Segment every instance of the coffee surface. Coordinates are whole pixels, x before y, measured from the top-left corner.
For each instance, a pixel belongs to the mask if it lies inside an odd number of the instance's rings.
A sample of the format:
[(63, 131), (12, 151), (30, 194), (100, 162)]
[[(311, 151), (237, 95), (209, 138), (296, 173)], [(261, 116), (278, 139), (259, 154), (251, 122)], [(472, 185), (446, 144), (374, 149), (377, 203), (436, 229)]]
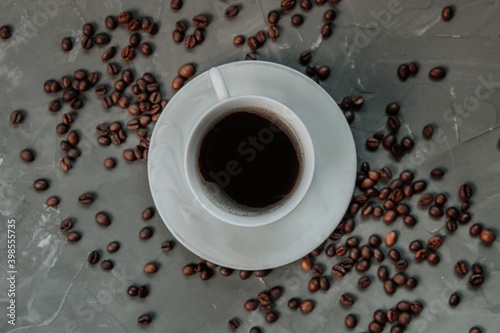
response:
[(300, 173), (300, 157), (295, 139), (291, 139), (287, 134), (285, 128), (251, 110), (239, 110), (226, 115), (214, 125), (205, 135), (200, 146), (198, 161), (198, 168), (205, 181), (215, 183), (231, 198), (239, 204), (254, 208), (262, 208), (276, 203), (287, 196), (293, 189)]

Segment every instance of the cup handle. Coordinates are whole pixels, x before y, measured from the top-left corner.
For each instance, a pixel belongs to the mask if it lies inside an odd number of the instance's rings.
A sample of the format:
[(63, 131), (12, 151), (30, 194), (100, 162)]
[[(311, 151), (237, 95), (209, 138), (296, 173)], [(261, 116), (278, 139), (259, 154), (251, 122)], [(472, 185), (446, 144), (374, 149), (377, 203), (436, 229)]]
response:
[(219, 101), (221, 101), (227, 99), (231, 97), (227, 88), (226, 84), (218, 67), (212, 67), (209, 71), (209, 75), (211, 82), (216, 94)]

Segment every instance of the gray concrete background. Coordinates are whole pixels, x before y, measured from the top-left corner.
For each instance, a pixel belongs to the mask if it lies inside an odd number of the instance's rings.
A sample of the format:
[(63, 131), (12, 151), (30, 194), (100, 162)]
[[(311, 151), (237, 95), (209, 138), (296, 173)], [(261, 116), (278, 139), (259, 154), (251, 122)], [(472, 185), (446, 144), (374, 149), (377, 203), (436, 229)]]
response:
[[(427, 240), (432, 234), (446, 234), (443, 218), (437, 222), (416, 206), (416, 197), (409, 201), (419, 222), (413, 229), (406, 228), (399, 218), (391, 227), (378, 220), (357, 217), (356, 236), (364, 243), (373, 232), (383, 236), (393, 228), (401, 233), (396, 248), (403, 250), (410, 263), (407, 273), (420, 279), (416, 290), (399, 289), (393, 296), (387, 296), (377, 278), (367, 290), (359, 291), (356, 284), (360, 274), (352, 271), (345, 279), (332, 278), (330, 269), (339, 259), (318, 256), (332, 280), (332, 289), (311, 295), (306, 286), (312, 274), (302, 271), (298, 262), (274, 270), (266, 277), (241, 280), (236, 272), (228, 278), (218, 274), (207, 281), (181, 275), (181, 266), (198, 259), (178, 244), (171, 253), (161, 253), (160, 244), (172, 237), (157, 215), (146, 224), (140, 217), (143, 209), (152, 205), (145, 162), (126, 163), (121, 157), (121, 151), (138, 143), (132, 132), (123, 146), (100, 147), (96, 144), (95, 126), (102, 121), (121, 120), (124, 124), (132, 117), (116, 107), (105, 111), (91, 90), (87, 95), (84, 108), (78, 111), (72, 128), (80, 131), (82, 155), (67, 174), (58, 167), (62, 154), (55, 129), (68, 105), (55, 115), (46, 110), (51, 97), (43, 92), (43, 82), (83, 68), (102, 73), (99, 83), (114, 83), (99, 58), (105, 48), (95, 46), (87, 52), (80, 47), (82, 24), (92, 21), (99, 31), (105, 31), (104, 16), (127, 10), (153, 18), (161, 27), (156, 37), (142, 36), (154, 44), (155, 54), (149, 58), (139, 55), (128, 66), (141, 74), (149, 70), (157, 76), (168, 99), (174, 94), (169, 85), (180, 64), (195, 62), (199, 74), (215, 65), (244, 59), (248, 46), (236, 47), (231, 42), (235, 34), (249, 36), (267, 28), (266, 13), (279, 7), (280, 1), (186, 1), (181, 11), (172, 12), (168, 1), (126, 1), (43, 0), (37, 1), (1, 1), (0, 23), (13, 26), (13, 38), (0, 42), (0, 94), (2, 120), (0, 124), (0, 206), (1, 310), (0, 332), (130, 332), (144, 330), (155, 332), (228, 332), (227, 321), (235, 316), (241, 320), (241, 333), (259, 325), (264, 332), (345, 332), (344, 317), (351, 312), (360, 318), (355, 332), (365, 332), (376, 308), (388, 309), (401, 300), (422, 300), (426, 309), (409, 324), (407, 332), (466, 332), (475, 324), (490, 332), (498, 332), (500, 304), (498, 241), (488, 247), (468, 235), (468, 226), (463, 226), (440, 247), (441, 264), (415, 263), (406, 247), (412, 239)], [(297, 60), (299, 52), (314, 49), (312, 63), (332, 66), (332, 75), (321, 85), (336, 99), (359, 94), (366, 98), (365, 106), (357, 114), (352, 127), (358, 150), (358, 162), (369, 161), (373, 168), (390, 167), (395, 174), (406, 168), (415, 170), (418, 178), (427, 178), (430, 170), (438, 166), (448, 170), (443, 180), (430, 182), (426, 193), (448, 192), (450, 205), (459, 203), (458, 186), (466, 181), (474, 185), (472, 222), (480, 222), (498, 232), (499, 149), (498, 108), (500, 101), (499, 31), (500, 2), (492, 0), (420, 1), (405, 0), (377, 1), (343, 0), (336, 8), (338, 15), (332, 37), (321, 41), (322, 13), (332, 5), (324, 4), (306, 13), (298, 7), (292, 12), (305, 14), (304, 26), (292, 28), (289, 13), (281, 16), (280, 39), (268, 42), (257, 52), (258, 59), (277, 62), (303, 71)], [(402, 103), (400, 136), (413, 135), (418, 146), (398, 164), (382, 148), (376, 153), (365, 152), (364, 141), (376, 131), (386, 131), (385, 104), (395, 101)], [(6, 241), (7, 219), (16, 219), (17, 260), (16, 327), (7, 324)], [(212, 19), (203, 44), (190, 51), (172, 42), (171, 35), (176, 20), (188, 19), (199, 13), (209, 13)], [(247, 313), (242, 304), (259, 292), (276, 285), (284, 287), (284, 295), (276, 304), (281, 318), (274, 324), (266, 324), (259, 312)], [(485, 264), (487, 281), (476, 291), (454, 273), (453, 265), (458, 259)], [(59, 229), (60, 220), (70, 217), (76, 219), (74, 230), (82, 232), (82, 241), (70, 245)], [(87, 254), (95, 248), (116, 264), (111, 272), (87, 265)], [(289, 310), (285, 304), (290, 297), (316, 300), (316, 309), (307, 315)], [(402, 84), (395, 75), (398, 64), (417, 60), (421, 72)], [(148, 284), (151, 294), (145, 299), (130, 299), (125, 291), (129, 284)], [(441, 64), (448, 69), (448, 77), (439, 83), (429, 80), (427, 70)], [(122, 27), (112, 32), (112, 44), (123, 48), (128, 42), (129, 33)], [(108, 211), (112, 217), (112, 226), (103, 229), (93, 221), (96, 211)], [(77, 196), (86, 191), (97, 192), (97, 199), (89, 208), (78, 205)], [(420, 129), (429, 122), (440, 129), (432, 141), (423, 141)], [(345, 290), (356, 294), (357, 303), (347, 310), (337, 299)], [(442, 7), (451, 4), (457, 8), (454, 19), (446, 24), (439, 18)], [(31, 185), (36, 178), (50, 179), (50, 190), (36, 194)], [(25, 110), (25, 121), (15, 127), (7, 121), (14, 109)], [(75, 38), (75, 48), (68, 54), (61, 52), (60, 41), (66, 35)], [(20, 159), (19, 151), (28, 147), (36, 151), (36, 160), (29, 165)], [(154, 260), (161, 266), (157, 274), (146, 277), (142, 270), (144, 263)], [(222, 13), (229, 4), (239, 4), (240, 14), (229, 22)], [(140, 241), (138, 231), (147, 224), (156, 230), (151, 240)], [(462, 293), (462, 303), (452, 310), (446, 301), (456, 289)], [(151, 313), (155, 320), (147, 327), (139, 327), (135, 320), (143, 313)], [(106, 254), (106, 244), (117, 239), (122, 246), (116, 254)], [(105, 157), (116, 157), (119, 165), (112, 171), (103, 168)], [(57, 208), (48, 208), (44, 202), (51, 194), (62, 198)], [(375, 278), (377, 265), (373, 264), (367, 274)], [(395, 272), (388, 258), (385, 263)], [(496, 82), (485, 87), (484, 82)]]

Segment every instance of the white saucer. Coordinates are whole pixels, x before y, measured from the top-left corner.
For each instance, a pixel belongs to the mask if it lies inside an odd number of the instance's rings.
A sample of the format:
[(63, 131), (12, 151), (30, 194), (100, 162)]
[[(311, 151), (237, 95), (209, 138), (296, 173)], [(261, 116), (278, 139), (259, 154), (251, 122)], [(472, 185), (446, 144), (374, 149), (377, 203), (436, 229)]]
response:
[(219, 66), (231, 96), (250, 95), (260, 95), (274, 99), (286, 105), (298, 115), (309, 131), (315, 150), (315, 173), (308, 192), (300, 204), (285, 217), (271, 224), (259, 227), (240, 227), (229, 224), (215, 218), (201, 207), (189, 189), (184, 173), (183, 156), (189, 133), (203, 113), (218, 102), (207, 72), (201, 74), (187, 84), (170, 100), (157, 122), (150, 143), (148, 161), (148, 173), (151, 192), (157, 209), (166, 226), (182, 245), (200, 257), (222, 266), (238, 269), (253, 270), (273, 268), (295, 261), (313, 250), (328, 237), (341, 220), (351, 199), (355, 183), (356, 169), (356, 151), (351, 131), (343, 114), (329, 94), (308, 77), (293, 69), (274, 63), (259, 61), (242, 61)]

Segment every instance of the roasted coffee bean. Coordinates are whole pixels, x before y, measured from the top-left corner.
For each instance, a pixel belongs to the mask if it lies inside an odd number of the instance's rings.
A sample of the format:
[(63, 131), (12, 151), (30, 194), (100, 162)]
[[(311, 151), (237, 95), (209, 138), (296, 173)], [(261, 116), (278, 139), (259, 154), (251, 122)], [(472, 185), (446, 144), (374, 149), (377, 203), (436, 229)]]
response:
[(295, 310), (299, 308), (300, 306), (300, 301), (296, 298), (291, 298), (287, 303), (287, 304), (290, 309)]
[(351, 329), (356, 327), (357, 325), (357, 321), (356, 317), (352, 314), (350, 314), (345, 317), (345, 323), (346, 327), (350, 328)]
[(84, 37), (85, 36), (92, 36), (94, 33), (94, 28), (92, 24), (88, 23), (84, 24), (82, 29)]
[(108, 158), (104, 160), (104, 164), (105, 168), (109, 169), (113, 169), (116, 165), (116, 161), (115, 160), (111, 158)]
[(453, 17), (454, 13), (453, 12), (453, 8), (451, 6), (447, 6), (442, 9), (441, 15), (444, 21), (450, 21)]
[(143, 54), (147, 56), (151, 55), (153, 53), (153, 49), (150, 43), (146, 42), (145, 42), (141, 44), (140, 49)]
[(486, 243), (491, 243), (495, 241), (496, 237), (496, 236), (495, 232), (492, 231), (487, 229), (483, 229), (485, 230), (482, 230), (480, 236), (482, 241)]
[(471, 268), (473, 273), (476, 274), (483, 274), (484, 270), (483, 266), (482, 265), (478, 263), (474, 263)]
[(300, 14), (295, 14), (291, 17), (291, 21), (292, 25), (297, 26), (298, 26), (302, 25), (304, 21), (304, 17)]
[(481, 224), (475, 223), (477, 224), (474, 224), (470, 227), (469, 232), (471, 236), (477, 236), (481, 234), (483, 230), (483, 228)]
[(118, 23), (123, 24), (127, 24), (132, 20), (133, 16), (133, 15), (130, 11), (126, 11), (119, 14), (118, 13), (117, 19)]
[(389, 253), (389, 257), (394, 261), (396, 261), (400, 260), (401, 256), (400, 252), (394, 249), (390, 249), (388, 255)]
[(419, 198), (418, 203), (419, 205), (424, 207), (428, 206), (432, 204), (434, 200), (434, 196), (431, 194), (425, 194)]
[(467, 224), (471, 219), (471, 215), (469, 213), (465, 212), (463, 213), (461, 213), (459, 217), (459, 222), (463, 224)]
[(440, 258), (438, 254), (433, 252), (429, 252), (427, 257), (427, 261), (432, 264), (435, 265), (439, 263), (440, 262)]
[(9, 26), (5, 25), (0, 27), (0, 38), (4, 40), (9, 39), (11, 36), (11, 30)]
[(182, 270), (183, 275), (187, 276), (194, 275), (196, 273), (195, 270), (195, 265), (193, 264), (187, 264), (189, 265), (185, 265)]
[(154, 215), (154, 211), (153, 208), (149, 207), (142, 212), (142, 218), (143, 220), (147, 220), (151, 219)]
[(449, 304), (454, 307), (458, 305), (459, 304), (461, 300), (460, 295), (458, 292), (454, 292), (450, 297), (449, 300)]
[(244, 305), (245, 310), (249, 311), (253, 311), (257, 309), (258, 305), (257, 301), (253, 299), (252, 299), (245, 302)]
[(431, 205), (429, 209), (429, 214), (434, 217), (438, 218), (443, 216), (444, 215), (444, 211), (443, 210), (440, 206), (435, 205)]
[(120, 246), (119, 243), (114, 241), (115, 242), (110, 242), (107, 246), (107, 251), (111, 253), (113, 253), (119, 250)]
[(311, 278), (308, 284), (308, 287), (309, 291), (314, 292), (318, 290), (319, 288), (319, 279), (318, 277), (315, 277)]
[(96, 44), (103, 45), (105, 45), (109, 43), (111, 39), (108, 34), (104, 33), (99, 33), (94, 37)]
[(133, 59), (135, 56), (135, 49), (133, 46), (129, 45), (127, 45), (127, 46), (123, 48), (121, 55), (122, 57), (125, 61), (129, 61)]
[(140, 20), (135, 18), (133, 18), (128, 24), (128, 29), (129, 31), (134, 32), (140, 29), (142, 25)]
[(20, 153), (20, 155), (21, 159), (27, 162), (31, 162), (35, 159), (33, 151), (29, 149), (23, 149)]
[(92, 193), (82, 193), (78, 198), (79, 203), (84, 204), (90, 204), (94, 201), (94, 197)]
[(186, 80), (180, 76), (176, 76), (173, 80), (172, 83), (172, 87), (174, 90), (178, 90), (181, 89), (184, 84), (184, 80)]
[(406, 287), (410, 289), (414, 289), (417, 286), (418, 282), (415, 278), (408, 278), (407, 282), (406, 283)]
[(307, 65), (310, 61), (312, 57), (311, 53), (308, 51), (303, 51), (299, 56), (299, 62), (303, 65)]
[(152, 36), (156, 35), (158, 33), (159, 27), (158, 29), (158, 24), (154, 23), (153, 23), (149, 26), (148, 30), (148, 33)]
[(466, 184), (464, 184), (460, 186), (459, 193), (460, 197), (464, 200), (469, 200), (472, 196), (473, 193), (471, 188), (470, 185)]
[(300, 3), (300, 7), (305, 10), (310, 10), (312, 8), (312, 4), (310, 0), (301, 0)]
[(63, 51), (68, 52), (73, 48), (73, 43), (71, 38), (70, 37), (66, 37), (62, 39), (61, 43), (61, 47)]
[(140, 230), (139, 237), (144, 240), (151, 238), (153, 235), (153, 230), (149, 227), (145, 227)]
[(97, 141), (100, 145), (105, 146), (109, 146), (111, 144), (111, 140), (110, 140), (109, 136), (105, 135), (107, 136), (99, 136), (97, 139)]
[(314, 305), (313, 301), (309, 300), (305, 300), (300, 304), (300, 308), (303, 313), (309, 313), (314, 309)]
[(474, 287), (479, 286), (484, 283), (484, 276), (481, 274), (474, 274), (470, 276), (469, 280), (469, 284)]
[(257, 299), (259, 303), (263, 305), (267, 305), (271, 304), (271, 302), (270, 295), (266, 292), (262, 292), (258, 294)]
[(105, 23), (106, 27), (110, 30), (112, 30), (116, 29), (117, 25), (117, 23), (114, 17), (112, 16), (107, 16), (105, 19)]
[(178, 10), (182, 8), (183, 2), (182, 0), (172, 0), (171, 3), (171, 9), (176, 10)]
[(144, 315), (139, 316), (137, 321), (138, 321), (139, 324), (144, 325), (148, 325), (150, 324), (152, 320), (151, 316), (147, 314), (142, 314)]
[(469, 333), (483, 333), (483, 332), (480, 328), (476, 327), (472, 327), (469, 331)]
[(408, 66), (409, 66), (409, 70), (411, 74), (416, 75), (418, 73), (419, 69), (417, 63), (413, 62), (410, 62)]
[(379, 140), (378, 140), (374, 138), (368, 138), (366, 141), (366, 147), (370, 150), (376, 150), (378, 147), (380, 143)]
[(351, 306), (354, 305), (355, 301), (354, 297), (351, 295), (347, 293), (345, 293), (340, 296), (340, 302), (345, 305), (347, 306)]
[(103, 226), (108, 226), (112, 223), (108, 214), (104, 212), (98, 212), (95, 216), (95, 218), (96, 222)]
[(74, 231), (67, 234), (67, 240), (70, 242), (77, 242), (81, 239), (81, 235), (77, 232), (74, 232)]
[(367, 271), (370, 267), (370, 262), (369, 260), (363, 259), (356, 263), (355, 268), (358, 272), (363, 272)]
[(408, 325), (411, 321), (411, 316), (409, 312), (403, 312), (399, 314), (398, 318), (398, 322), (403, 325)]
[(76, 146), (79, 142), (79, 136), (77, 132), (73, 130), (74, 131), (70, 131), (67, 136), (67, 140), (72, 146)]
[(194, 16), (192, 20), (193, 24), (197, 27), (204, 28), (208, 26), (209, 25), (209, 21), (207, 17), (202, 15), (196, 15), (198, 16)]
[(116, 52), (116, 48), (113, 46), (112, 46), (103, 53), (101, 57), (102, 60), (105, 61), (112, 59), (115, 56)]
[(326, 10), (323, 15), (323, 18), (327, 21), (331, 22), (331, 21), (335, 20), (336, 16), (336, 12), (333, 10)]
[(67, 141), (63, 140), (60, 142), (60, 146), (63, 151), (68, 151), (72, 148), (70, 144)]
[(334, 275), (338, 277), (343, 277), (346, 273), (346, 269), (340, 265), (334, 265), (332, 269), (333, 276)]
[(383, 209), (379, 206), (375, 206), (373, 209), (373, 216), (377, 218), (380, 218), (384, 213)]
[(370, 332), (377, 333), (381, 333), (383, 330), (383, 326), (377, 322), (376, 321), (372, 321), (369, 325), (369, 328)]
[(455, 264), (455, 271), (456, 271), (458, 275), (463, 276), (467, 274), (469, 270), (467, 263), (461, 260)]
[(92, 48), (93, 44), (93, 40), (92, 37), (87, 36), (83, 38), (81, 42), (81, 45), (83, 49), (88, 49)]
[(317, 73), (317, 67), (314, 65), (309, 64), (309, 66), (308, 64), (305, 71), (306, 73), (309, 77), (315, 76)]
[(397, 141), (396, 137), (392, 134), (388, 134), (387, 137), (386, 135), (382, 141), (382, 145), (387, 149), (390, 149), (395, 145)]
[(399, 104), (395, 103), (391, 103), (387, 105), (385, 111), (386, 109), (386, 114), (390, 116), (395, 116), (399, 113), (400, 109), (400, 108)]
[(412, 252), (416, 252), (422, 249), (423, 249), (423, 243), (418, 240), (414, 240), (409, 244), (409, 248)]
[(238, 35), (233, 38), (233, 42), (234, 44), (239, 46), (244, 44), (245, 40), (245, 37), (241, 35)]
[(382, 265), (381, 267), (380, 265), (377, 271), (377, 274), (379, 278), (381, 281), (385, 281), (387, 280), (389, 276), (389, 272), (387, 268), (387, 267)]
[(435, 80), (439, 81), (445, 78), (447, 73), (446, 74), (446, 70), (442, 67), (435, 67), (429, 71), (429, 77)]
[(101, 96), (102, 96), (106, 95), (107, 91), (107, 86), (105, 85), (99, 85), (95, 87), (95, 91), (96, 95)]
[(67, 171), (71, 169), (71, 162), (68, 158), (64, 157), (60, 159), (60, 166), (63, 171)]
[(120, 70), (117, 64), (113, 63), (109, 63), (107, 66), (107, 72), (111, 75), (115, 75), (119, 73), (120, 71)]
[(385, 241), (386, 245), (390, 247), (394, 245), (395, 244), (397, 240), (397, 236), (398, 236), (396, 232), (394, 231), (390, 231), (386, 236)]
[(97, 264), (95, 263), (99, 262), (100, 258), (99, 252), (94, 250), (94, 251), (91, 252), (88, 257), (88, 263), (92, 265)]
[(321, 66), (318, 68), (318, 72), (317, 74), (319, 79), (321, 80), (325, 80), (329, 77), (330, 73), (330, 68), (327, 66)]
[(437, 194), (435, 200), (436, 204), (440, 206), (444, 206), (446, 204), (447, 200), (447, 198), (445, 194), (441, 193), (439, 194)]
[(387, 123), (390, 129), (394, 130), (392, 131), (396, 131), (400, 128), (401, 124), (399, 120), (396, 116), (390, 116), (388, 119)]
[(463, 212), (468, 210), (470, 207), (471, 203), (467, 200), (466, 200), (462, 202), (461, 209)]
[(396, 284), (391, 280), (387, 280), (385, 281), (384, 282), (384, 290), (385, 290), (387, 294), (393, 294), (396, 290)]
[(232, 6), (227, 7), (225, 11), (225, 16), (228, 18), (232, 18), (238, 15), (239, 9), (239, 7), (235, 5), (230, 5)]
[(408, 263), (405, 259), (401, 259), (399, 260), (395, 263), (395, 267), (399, 270), (404, 270), (408, 267)]
[(415, 144), (414, 140), (407, 136), (405, 136), (401, 141), (401, 146), (403, 146), (405, 150), (410, 150), (414, 148)]
[(433, 236), (435, 237), (431, 237), (428, 241), (428, 248), (433, 249), (439, 248), (442, 244), (443, 240), (443, 237), (441, 236)]
[(323, 25), (321, 29), (321, 35), (325, 38), (329, 37), (331, 36), (333, 31), (332, 24), (328, 22)]
[(399, 315), (398, 310), (394, 308), (390, 309), (389, 309), (386, 314), (387, 319), (389, 322), (393, 322), (397, 320)]
[(79, 98), (74, 98), (74, 99), (70, 101), (70, 106), (73, 110), (77, 110), (83, 107), (83, 101)]
[(358, 286), (363, 289), (368, 288), (371, 283), (371, 279), (367, 276), (362, 276), (358, 281)]
[(343, 256), (345, 256), (347, 252), (347, 247), (345, 246), (339, 246), (336, 250), (336, 255), (340, 257)]
[(48, 189), (49, 188), (49, 184), (47, 180), (43, 179), (38, 179), (34, 181), (33, 186), (35, 190), (40, 191), (44, 191)]
[(158, 268), (157, 264), (153, 263), (146, 263), (143, 269), (146, 274), (153, 274), (157, 272)]
[(397, 70), (398, 77), (403, 81), (406, 81), (409, 76), (410, 70), (409, 72), (409, 67), (407, 64), (403, 64), (399, 66)]
[(56, 112), (60, 110), (61, 108), (61, 103), (59, 99), (55, 99), (51, 101), (50, 100), (48, 107), (49, 111), (54, 112)]
[(396, 273), (398, 274), (394, 275), (392, 279), (394, 282), (395, 283), (400, 286), (403, 285), (405, 285), (408, 279), (406, 275), (407, 274), (401, 273)]
[(433, 136), (434, 132), (434, 130), (432, 126), (431, 125), (427, 125), (423, 127), (422, 133), (425, 138), (429, 139)]
[(193, 35), (188, 35), (185, 40), (185, 46), (187, 49), (191, 49), (195, 47), (197, 42), (196, 37)]
[(70, 230), (72, 227), (73, 223), (71, 219), (64, 219), (60, 224), (60, 230), (64, 232)]
[(296, 4), (296, 1), (294, 0), (282, 0), (281, 3), (281, 9), (285, 11), (286, 11), (290, 10), (294, 8)]
[(21, 111), (17, 110), (16, 110), (12, 112), (10, 116), (10, 122), (15, 125), (16, 125), (22, 122), (23, 120), (23, 115)]
[(386, 312), (383, 311), (379, 309), (380, 310), (376, 310), (373, 315), (373, 319), (377, 322), (383, 325), (385, 325), (387, 322), (387, 317)]
[(259, 31), (255, 36), (256, 41), (257, 41), (259, 46), (262, 46), (266, 41), (266, 36), (264, 32), (265, 31)]
[[(134, 287), (136, 289), (135, 292), (138, 297), (139, 295), (139, 298), (146, 298), (149, 294), (149, 290), (147, 286), (144, 285), (137, 289), (136, 287), (132, 286), (130, 287)], [(136, 295), (132, 295), (130, 296), (135, 296)], [(130, 293), (128, 294), (130, 295)]]
[(422, 249), (418, 251), (417, 251), (415, 255), (415, 259), (418, 261), (422, 261), (427, 259), (429, 255), (429, 253), (426, 249)]
[(369, 238), (368, 242), (372, 247), (376, 248), (380, 246), (382, 242), (381, 238), (377, 235), (371, 235)]

